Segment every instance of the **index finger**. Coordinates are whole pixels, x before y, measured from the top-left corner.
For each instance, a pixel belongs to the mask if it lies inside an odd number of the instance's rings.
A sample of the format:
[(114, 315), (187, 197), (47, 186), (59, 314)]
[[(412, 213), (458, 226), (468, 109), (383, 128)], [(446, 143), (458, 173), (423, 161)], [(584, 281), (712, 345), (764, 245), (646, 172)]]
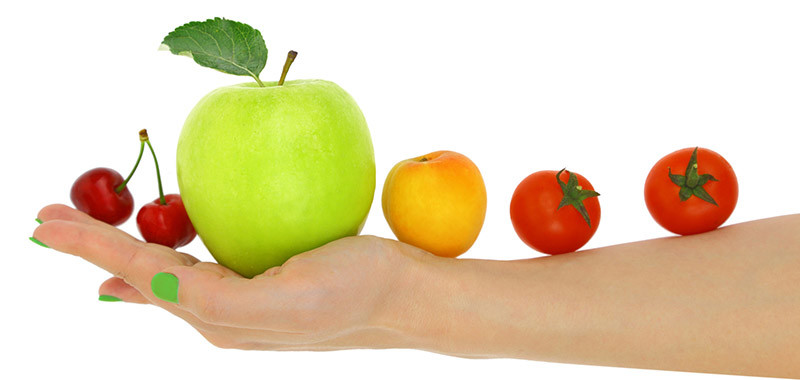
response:
[(44, 222), (52, 220), (69, 220), (88, 224), (92, 224), (107, 228), (116, 228), (111, 225), (96, 219), (86, 213), (63, 204), (52, 204), (42, 208), (37, 215), (37, 219), (38, 219)]
[[(110, 231), (115, 231), (136, 242), (140, 243), (142, 242), (133, 236), (111, 225), (96, 219), (81, 211), (63, 204), (51, 204), (41, 209), (38, 214), (38, 220), (42, 223), (55, 220), (65, 220), (94, 225)], [(172, 250), (168, 250), (171, 254), (179, 256), (180, 259), (184, 261), (189, 265), (199, 262), (198, 259), (188, 254)]]
[(44, 222), (34, 230), (33, 237), (53, 249), (78, 256), (134, 285), (139, 289), (148, 289), (151, 277), (162, 269), (170, 266), (191, 264), (183, 256), (173, 255), (174, 251), (168, 248), (142, 242), (115, 228), (108, 228), (93, 223), (89, 224), (68, 220), (61, 220), (57, 219)]

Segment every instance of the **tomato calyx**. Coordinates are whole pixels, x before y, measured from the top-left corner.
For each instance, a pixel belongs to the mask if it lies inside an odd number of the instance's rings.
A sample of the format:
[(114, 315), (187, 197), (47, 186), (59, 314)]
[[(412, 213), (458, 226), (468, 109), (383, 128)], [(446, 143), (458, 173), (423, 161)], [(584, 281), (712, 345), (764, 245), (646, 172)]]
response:
[(670, 180), (676, 185), (680, 187), (679, 196), (681, 202), (688, 200), (693, 195), (718, 207), (718, 205), (713, 198), (703, 187), (708, 181), (719, 181), (711, 175), (707, 173), (702, 175), (698, 174), (697, 151), (697, 146), (693, 152), (684, 174), (684, 175), (675, 174), (671, 173), (671, 168), (667, 167)]
[(564, 183), (560, 178), (561, 173), (567, 169), (563, 168), (556, 174), (556, 178), (563, 192), (564, 196), (557, 208), (557, 210), (565, 206), (570, 205), (574, 207), (581, 215), (591, 228), (591, 221), (587, 211), (583, 203), (584, 200), (588, 198), (599, 196), (600, 194), (595, 191), (583, 189), (578, 183), (577, 176), (573, 173), (567, 171), (569, 178), (567, 183)]

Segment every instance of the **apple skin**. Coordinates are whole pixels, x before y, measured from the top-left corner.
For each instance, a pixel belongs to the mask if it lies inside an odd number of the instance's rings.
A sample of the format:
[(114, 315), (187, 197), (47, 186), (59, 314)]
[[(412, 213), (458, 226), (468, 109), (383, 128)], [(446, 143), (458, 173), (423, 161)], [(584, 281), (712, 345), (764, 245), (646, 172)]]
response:
[(398, 240), (415, 246), (441, 257), (456, 257), (467, 251), (475, 242), (483, 226), (487, 204), (487, 196), (484, 181), (477, 166), (468, 158), (462, 154), (450, 151), (437, 151), (425, 155), (401, 161), (391, 169), (384, 184), (382, 196), (382, 208), (387, 222)]
[(276, 82), (265, 82), (263, 88), (252, 82), (216, 89), (201, 99), (187, 117), (179, 138), (177, 150), (177, 172), (179, 188), (187, 212), (199, 236), (214, 258), (221, 264), (246, 277), (254, 277), (271, 267), (281, 265), (292, 256), (318, 247), (337, 239), (358, 234), (365, 222), (373, 200), (376, 174), (373, 146), (365, 118), (353, 98), (335, 83), (322, 80), (294, 80), (278, 86)]

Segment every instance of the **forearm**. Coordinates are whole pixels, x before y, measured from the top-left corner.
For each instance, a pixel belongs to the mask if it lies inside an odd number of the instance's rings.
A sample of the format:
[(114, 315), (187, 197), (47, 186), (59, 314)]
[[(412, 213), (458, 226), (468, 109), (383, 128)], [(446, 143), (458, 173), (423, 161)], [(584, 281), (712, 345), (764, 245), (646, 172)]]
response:
[(564, 255), (520, 261), (448, 260), (429, 257), (408, 283), (408, 296), (399, 298), (395, 326), (411, 338), (405, 343), (410, 346), (453, 355), (475, 357), (513, 357), (547, 361), (704, 372), (781, 376), (800, 376), (800, 368), (794, 359), (800, 354), (800, 238), (800, 216), (794, 215), (739, 224), (701, 235), (658, 239), (602, 248)]

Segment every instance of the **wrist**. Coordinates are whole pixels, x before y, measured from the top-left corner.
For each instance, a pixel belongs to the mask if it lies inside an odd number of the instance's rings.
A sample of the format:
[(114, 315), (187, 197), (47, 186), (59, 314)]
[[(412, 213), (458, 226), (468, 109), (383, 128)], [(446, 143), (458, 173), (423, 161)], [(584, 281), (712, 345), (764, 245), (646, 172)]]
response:
[(399, 266), (398, 274), (376, 320), (395, 348), (411, 348), (464, 357), (496, 357), (520, 356), (512, 351), (518, 332), (514, 330), (514, 319), (534, 317), (535, 299), (518, 300), (518, 296), (529, 297), (526, 291), (520, 290), (525, 284), (525, 279), (530, 278), (533, 262), (516, 262), (442, 258), (403, 244), (400, 248), (403, 252), (403, 264)]
[(446, 287), (450, 281), (446, 278), (451, 276), (450, 263), (456, 260), (441, 258), (410, 245), (393, 240), (385, 240), (391, 244), (392, 253), (388, 255), (391, 262), (392, 274), (383, 292), (383, 297), (377, 305), (369, 326), (380, 332), (386, 348), (404, 348), (432, 350), (426, 336), (430, 329), (439, 328), (441, 311), (439, 301), (447, 294)]

